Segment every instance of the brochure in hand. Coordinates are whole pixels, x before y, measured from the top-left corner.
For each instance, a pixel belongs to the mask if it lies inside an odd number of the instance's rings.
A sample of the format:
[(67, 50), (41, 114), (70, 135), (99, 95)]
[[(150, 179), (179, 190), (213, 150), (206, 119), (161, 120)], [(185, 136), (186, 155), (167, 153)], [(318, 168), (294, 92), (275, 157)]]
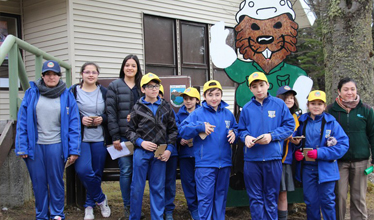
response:
[(154, 153), (154, 157), (156, 157), (156, 158), (162, 155), (166, 149), (167, 145), (168, 144), (160, 144), (157, 149)]

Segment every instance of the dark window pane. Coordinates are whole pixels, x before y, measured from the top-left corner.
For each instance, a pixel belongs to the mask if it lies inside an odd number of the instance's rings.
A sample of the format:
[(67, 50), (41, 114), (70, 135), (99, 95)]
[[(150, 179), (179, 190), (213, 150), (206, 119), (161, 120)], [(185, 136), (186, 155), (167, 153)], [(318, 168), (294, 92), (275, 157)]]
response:
[(191, 82), (192, 86), (203, 86), (204, 84), (207, 80), (207, 70), (203, 69), (198, 69), (182, 68), (182, 75), (186, 75), (191, 76)]
[(146, 64), (170, 64), (175, 65), (175, 41), (174, 20), (172, 19), (146, 15), (144, 15), (144, 30), (145, 52), (145, 58)]
[(199, 65), (206, 65), (206, 56), (207, 51), (206, 44), (206, 25), (187, 23), (181, 23), (181, 35), (182, 61), (182, 65), (186, 64)]
[(222, 86), (228, 86), (232, 87), (234, 86), (234, 82), (229, 78), (223, 69), (214, 69), (213, 76), (214, 80), (216, 80), (220, 82)]
[(228, 36), (226, 40), (227, 45), (228, 45), (234, 49), (235, 50), (236, 50), (235, 45), (235, 38), (236, 38), (234, 29), (232, 28), (227, 28), (225, 29), (229, 30), (229, 32)]
[(166, 76), (172, 75), (176, 75), (175, 72), (175, 68), (167, 67), (150, 66), (146, 66), (145, 74), (149, 72), (151, 72), (159, 76), (163, 76), (168, 75)]

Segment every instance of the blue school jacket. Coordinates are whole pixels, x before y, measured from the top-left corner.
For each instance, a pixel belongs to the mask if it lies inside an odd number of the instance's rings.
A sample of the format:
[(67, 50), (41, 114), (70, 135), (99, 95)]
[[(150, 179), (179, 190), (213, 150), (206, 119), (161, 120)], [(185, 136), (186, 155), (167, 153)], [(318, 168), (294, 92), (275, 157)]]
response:
[[(310, 164), (315, 163), (318, 167), (318, 182), (320, 183), (339, 180), (340, 177), (338, 168), (337, 159), (339, 159), (348, 151), (349, 145), (349, 141), (348, 137), (340, 125), (333, 116), (327, 113), (324, 113), (320, 116), (316, 116), (317, 123), (313, 123), (310, 113), (304, 113), (299, 119), (300, 125), (296, 132), (297, 137), (298, 136), (302, 135), (303, 129), (307, 120), (308, 120), (306, 131), (306, 139), (305, 148), (312, 148), (317, 149), (317, 157), (316, 162), (306, 162), (305, 159), (301, 161), (297, 162), (296, 173), (296, 179), (301, 182), (302, 163), (306, 163)], [(327, 140), (330, 136), (336, 138), (337, 142), (338, 143), (334, 146), (327, 147)], [(322, 139), (319, 135), (321, 128), (322, 118), (324, 118), (326, 122), (322, 134)], [(319, 132), (316, 134), (308, 134), (308, 132)], [(312, 140), (308, 140), (308, 136), (313, 136)], [(301, 144), (297, 147), (300, 148)]]
[[(219, 104), (217, 111), (216, 111), (211, 107), (207, 105), (206, 101), (203, 101), (202, 106), (194, 111), (184, 120), (180, 126), (180, 136), (187, 140), (193, 138), (193, 145), (195, 160), (195, 167), (201, 167), (222, 168), (232, 166), (231, 151), (231, 147), (228, 141), (227, 135), (229, 130), (233, 130), (237, 136), (237, 124), (234, 116), (231, 111), (226, 108), (229, 105), (223, 101)], [(200, 138), (199, 133), (205, 133), (205, 126), (204, 122), (208, 122), (212, 125), (216, 126), (213, 132), (203, 140)]]
[[(18, 156), (27, 154), (30, 159), (34, 159), (34, 151), (38, 138), (36, 112), (36, 107), (40, 94), (38, 88), (34, 82), (30, 82), (30, 87), (26, 92), (20, 107), (18, 114), (18, 118), (15, 145), (15, 152)], [(81, 133), (81, 125), (79, 111), (73, 93), (67, 89), (60, 95), (61, 117), (61, 141), (63, 149), (64, 160), (65, 162), (69, 155), (80, 155)]]
[(245, 137), (248, 135), (255, 137), (262, 135), (260, 134), (270, 133), (272, 138), (271, 142), (269, 144), (265, 145), (256, 144), (251, 148), (244, 147), (244, 161), (260, 161), (281, 160), (283, 151), (283, 143), (286, 138), (293, 134), (295, 126), (295, 121), (289, 110), (283, 100), (272, 96), (268, 94), (268, 97), (264, 99), (262, 106), (254, 97), (244, 106), (240, 115), (238, 132), (239, 130), (239, 136), (242, 142), (245, 143)]
[[(179, 158), (190, 158), (194, 157), (193, 147), (184, 146), (180, 145), (180, 142), (181, 138), (179, 134), (178, 137), (177, 142), (178, 148), (178, 152)], [(176, 116), (176, 121), (178, 128), (178, 130), (180, 130), (180, 126), (183, 121), (188, 117), (190, 113), (187, 111), (185, 106), (183, 105), (179, 110)], [(195, 110), (201, 106), (198, 103), (195, 108)]]

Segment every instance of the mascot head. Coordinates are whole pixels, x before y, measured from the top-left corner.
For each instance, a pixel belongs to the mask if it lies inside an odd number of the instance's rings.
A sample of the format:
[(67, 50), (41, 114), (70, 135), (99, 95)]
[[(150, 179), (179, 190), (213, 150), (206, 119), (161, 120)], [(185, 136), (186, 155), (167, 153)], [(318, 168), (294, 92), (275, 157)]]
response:
[(280, 63), (292, 52), (296, 52), (296, 39), (298, 26), (295, 21), (295, 13), (292, 8), (292, 3), (288, 0), (244, 0), (240, 5), (240, 9), (236, 15), (236, 19), (238, 23), (234, 30), (237, 32), (236, 42), (236, 46), (245, 59), (250, 59), (256, 62), (267, 74)]

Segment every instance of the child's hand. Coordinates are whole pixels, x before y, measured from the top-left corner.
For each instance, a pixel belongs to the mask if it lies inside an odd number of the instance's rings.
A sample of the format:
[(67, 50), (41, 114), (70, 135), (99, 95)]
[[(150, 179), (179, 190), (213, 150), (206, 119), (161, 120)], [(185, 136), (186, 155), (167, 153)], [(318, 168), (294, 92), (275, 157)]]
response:
[(310, 151), (307, 153), (307, 156), (312, 159), (317, 159), (318, 155), (317, 150), (315, 149)]
[(77, 160), (79, 156), (77, 155), (71, 155), (68, 157), (69, 163), (70, 164), (74, 164), (76, 160)]
[(141, 145), (142, 148), (149, 151), (155, 151), (157, 148), (157, 144), (153, 143), (149, 141), (143, 141)]
[(304, 155), (300, 150), (296, 150), (295, 154), (295, 158), (298, 162), (299, 161), (303, 160), (304, 156)]
[(228, 139), (228, 141), (231, 145), (235, 140), (235, 136), (236, 138), (235, 132), (234, 132), (231, 130), (229, 130), (227, 137)]
[(290, 138), (290, 142), (296, 145), (299, 145), (301, 141), (301, 138), (296, 138), (298, 139), (292, 138)]
[(251, 136), (247, 135), (245, 138), (245, 143), (246, 147), (250, 148), (254, 146), (255, 144), (253, 141), (257, 138), (255, 138)]
[(181, 138), (180, 144), (183, 146), (188, 144), (190, 142), (188, 140), (182, 139)]
[(262, 145), (269, 144), (271, 141), (272, 140), (271, 135), (270, 133), (266, 133), (268, 134), (264, 134), (264, 138), (263, 138), (260, 140), (255, 143), (257, 143)]
[(163, 161), (167, 162), (169, 159), (171, 155), (171, 152), (169, 150), (165, 150), (163, 154), (156, 159), (158, 159), (162, 161)]
[(204, 122), (205, 126), (205, 132), (208, 136), (209, 135), (213, 132), (214, 132), (214, 130), (215, 126), (208, 123), (209, 122)]

